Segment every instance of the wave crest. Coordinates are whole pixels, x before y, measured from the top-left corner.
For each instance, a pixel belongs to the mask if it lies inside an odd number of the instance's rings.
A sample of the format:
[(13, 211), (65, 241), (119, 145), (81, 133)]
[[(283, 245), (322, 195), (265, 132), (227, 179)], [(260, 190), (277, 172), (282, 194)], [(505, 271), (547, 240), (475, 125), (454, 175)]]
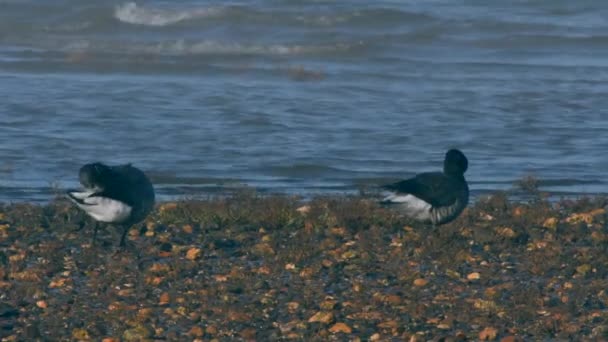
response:
[(216, 15), (222, 11), (218, 8), (204, 8), (181, 10), (174, 10), (140, 7), (134, 2), (130, 2), (120, 5), (115, 8), (114, 17), (120, 21), (126, 23), (138, 25), (155, 26), (165, 26), (175, 24), (182, 21), (211, 16)]

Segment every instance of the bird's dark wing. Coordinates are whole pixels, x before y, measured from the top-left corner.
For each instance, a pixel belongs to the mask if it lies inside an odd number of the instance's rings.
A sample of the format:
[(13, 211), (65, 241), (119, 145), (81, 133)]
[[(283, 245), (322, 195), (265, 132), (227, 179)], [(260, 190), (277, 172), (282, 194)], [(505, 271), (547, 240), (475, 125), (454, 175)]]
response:
[(424, 173), (420, 174), (415, 177), (395, 183), (384, 186), (385, 189), (399, 193), (410, 194), (429, 203), (434, 207), (451, 205), (457, 200), (459, 192), (462, 191), (460, 182), (453, 179), (440, 172), (434, 172), (430, 173)]
[(101, 197), (110, 199), (118, 201), (126, 204), (132, 207), (136, 205), (137, 201), (139, 200), (136, 193), (132, 190), (130, 185), (116, 179), (112, 181), (113, 184), (102, 190), (94, 193), (88, 197)]
[(106, 187), (104, 192), (107, 197), (118, 200), (133, 206), (143, 201), (154, 201), (154, 191), (151, 183), (145, 174), (140, 170), (134, 167), (129, 164), (112, 167), (113, 176), (111, 180), (111, 186)]

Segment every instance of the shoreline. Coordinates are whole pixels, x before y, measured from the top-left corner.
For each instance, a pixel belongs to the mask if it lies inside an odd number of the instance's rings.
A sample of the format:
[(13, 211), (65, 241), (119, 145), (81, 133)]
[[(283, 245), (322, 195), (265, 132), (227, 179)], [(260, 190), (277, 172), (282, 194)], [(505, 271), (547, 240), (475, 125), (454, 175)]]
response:
[(452, 340), (602, 339), (608, 336), (608, 304), (606, 208), (607, 198), (599, 196), (550, 202), (538, 192), (530, 192), (531, 201), (513, 203), (502, 192), (475, 202), (455, 221), (434, 231), (426, 225), (412, 222), (368, 200), (352, 196), (315, 198), (303, 205), (294, 196), (258, 195), (250, 191), (224, 198), (160, 203), (146, 221), (129, 230), (127, 250), (117, 250), (119, 232), (110, 227), (100, 229), (97, 244), (91, 245), (92, 221), (82, 212), (62, 200), (43, 205), (21, 203), (0, 205), (0, 335), (7, 341), (40, 339), (125, 341), (186, 339), (193, 340), (358, 340), (383, 341), (393, 339), (423, 341), (445, 337)]

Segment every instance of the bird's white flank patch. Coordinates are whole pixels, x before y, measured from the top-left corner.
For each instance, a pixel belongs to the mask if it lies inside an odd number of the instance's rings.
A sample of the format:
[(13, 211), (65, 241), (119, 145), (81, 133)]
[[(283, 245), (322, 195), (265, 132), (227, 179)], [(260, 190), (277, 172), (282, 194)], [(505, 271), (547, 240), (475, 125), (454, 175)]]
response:
[(105, 197), (95, 196), (87, 197), (83, 199), (84, 204), (77, 203), (77, 205), (85, 211), (92, 217), (97, 220), (102, 222), (115, 223), (123, 222), (128, 219), (132, 211), (132, 207), (123, 202)]
[(415, 219), (422, 220), (429, 220), (431, 215), (431, 204), (417, 197), (410, 194), (402, 194), (394, 193), (390, 192), (384, 199), (385, 202), (395, 203), (400, 205), (406, 215)]

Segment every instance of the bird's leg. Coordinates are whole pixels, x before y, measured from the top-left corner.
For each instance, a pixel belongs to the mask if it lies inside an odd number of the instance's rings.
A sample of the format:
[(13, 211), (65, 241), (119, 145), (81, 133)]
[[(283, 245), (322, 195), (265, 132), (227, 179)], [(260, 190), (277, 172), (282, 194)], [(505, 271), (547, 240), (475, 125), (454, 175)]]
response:
[(96, 241), (96, 238), (97, 234), (100, 224), (100, 222), (99, 221), (95, 221), (94, 232), (93, 231), (92, 245), (95, 245)]
[(121, 247), (125, 247), (125, 239), (128, 231), (130, 227), (127, 225), (123, 225), (123, 231), (120, 242), (119, 246)]
[(427, 248), (428, 248), (437, 252), (443, 251), (446, 246), (449, 245), (450, 241), (442, 241), (445, 237), (441, 230), (445, 230), (445, 226), (443, 229), (437, 224), (431, 223), (431, 227), (429, 228), (433, 231), (427, 236)]

